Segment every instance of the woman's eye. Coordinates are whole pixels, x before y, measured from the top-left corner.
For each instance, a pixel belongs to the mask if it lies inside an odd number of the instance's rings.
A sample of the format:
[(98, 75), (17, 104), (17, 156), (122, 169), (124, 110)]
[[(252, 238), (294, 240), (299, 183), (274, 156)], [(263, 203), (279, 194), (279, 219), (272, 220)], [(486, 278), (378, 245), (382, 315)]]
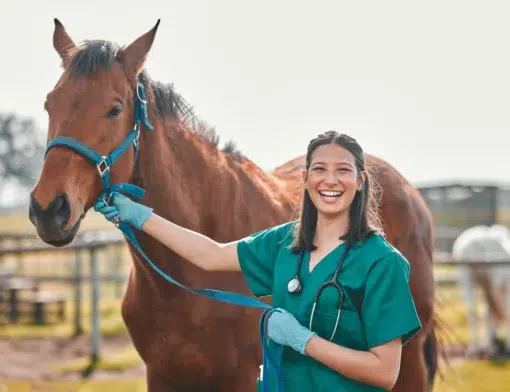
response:
[(114, 118), (116, 117), (122, 112), (123, 108), (121, 105), (117, 105), (108, 111), (107, 116), (109, 118)]

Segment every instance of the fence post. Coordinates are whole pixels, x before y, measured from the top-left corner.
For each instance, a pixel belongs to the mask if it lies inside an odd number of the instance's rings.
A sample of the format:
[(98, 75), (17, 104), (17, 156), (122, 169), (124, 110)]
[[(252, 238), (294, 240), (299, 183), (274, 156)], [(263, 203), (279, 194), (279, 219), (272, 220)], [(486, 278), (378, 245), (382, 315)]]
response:
[(83, 280), (82, 269), (82, 253), (80, 250), (76, 250), (75, 255), (75, 275), (74, 308), (74, 322), (75, 336), (83, 334), (82, 313), (82, 284)]
[(90, 262), (91, 284), (91, 320), (92, 324), (91, 333), (92, 344), (91, 357), (91, 362), (94, 363), (100, 359), (100, 351), (101, 337), (99, 321), (99, 294), (100, 279), (97, 262), (96, 248), (90, 248)]

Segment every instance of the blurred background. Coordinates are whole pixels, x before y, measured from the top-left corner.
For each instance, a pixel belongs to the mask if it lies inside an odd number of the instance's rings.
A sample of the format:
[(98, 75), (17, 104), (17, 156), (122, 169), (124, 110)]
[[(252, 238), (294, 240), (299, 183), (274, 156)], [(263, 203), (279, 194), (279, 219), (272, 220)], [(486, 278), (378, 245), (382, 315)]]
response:
[(89, 211), (76, 242), (62, 249), (42, 249), (28, 218), (28, 193), (38, 179), (46, 146), (47, 116), (42, 104), (60, 76), (60, 60), (52, 45), (53, 18), (57, 17), (76, 42), (99, 38), (126, 44), (151, 28), (159, 17), (162, 21), (145, 67), (153, 79), (171, 83), (195, 109), (199, 116), (217, 131), (223, 143), (232, 139), (244, 154), (267, 172), (304, 153), (309, 140), (329, 128), (344, 132), (356, 138), (367, 152), (387, 160), (420, 190), (433, 214), (435, 231), (437, 310), (449, 328), (440, 331), (448, 361), (443, 363), (433, 391), (504, 391), (510, 383), (509, 349), (510, 275), (510, 174), (508, 166), (510, 87), (509, 25), (506, 18), (510, 10), (508, 2), (442, 1), (414, 2), (282, 1), (131, 1), (30, 1), (3, 1), (0, 19), (0, 325), (0, 390), (25, 391), (39, 389), (75, 391), (145, 391), (145, 370), (131, 343), (120, 314), (120, 304), (131, 262), (122, 238), (100, 215)]

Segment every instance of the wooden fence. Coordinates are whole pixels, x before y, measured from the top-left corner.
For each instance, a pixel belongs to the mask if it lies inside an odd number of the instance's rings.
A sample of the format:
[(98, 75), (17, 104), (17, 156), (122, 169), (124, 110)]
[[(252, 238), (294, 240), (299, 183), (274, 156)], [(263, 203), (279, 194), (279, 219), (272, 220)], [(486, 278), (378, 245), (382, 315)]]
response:
[[(41, 282), (61, 282), (73, 285), (74, 289), (74, 324), (75, 334), (83, 333), (82, 318), (82, 282), (90, 282), (91, 314), (91, 349), (90, 356), (92, 361), (99, 359), (101, 342), (99, 305), (100, 301), (100, 283), (107, 281), (122, 284), (128, 277), (118, 269), (110, 274), (101, 274), (98, 262), (100, 253), (115, 250), (116, 257), (120, 257), (121, 247), (125, 247), (126, 242), (120, 231), (103, 231), (85, 232), (79, 235), (72, 244), (59, 248), (40, 243), (33, 244), (37, 241), (34, 235), (15, 235), (8, 233), (1, 234), (0, 238), (4, 244), (11, 242), (8, 246), (0, 246), (0, 261), (4, 261), (8, 258), (18, 264), (17, 268), (11, 269), (13, 275)], [(53, 256), (57, 254), (74, 256), (74, 274), (33, 274), (24, 264), (26, 256), (36, 256), (40, 258), (49, 255)], [(88, 273), (84, 274), (84, 259), (88, 259)], [(29, 244), (19, 245), (21, 241)], [(37, 263), (42, 264), (44, 260)]]

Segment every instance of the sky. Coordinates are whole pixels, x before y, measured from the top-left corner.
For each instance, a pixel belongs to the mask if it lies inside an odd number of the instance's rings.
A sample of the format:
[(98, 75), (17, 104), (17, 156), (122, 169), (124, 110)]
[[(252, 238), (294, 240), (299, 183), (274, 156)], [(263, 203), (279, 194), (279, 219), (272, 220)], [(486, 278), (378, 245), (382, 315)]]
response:
[(510, 4), (503, 1), (329, 1), (245, 0), (85, 1), (18, 1), (3, 1), (0, 17), (0, 47), (2, 51), (0, 66), (0, 111), (35, 118), (42, 131), (46, 132), (47, 116), (43, 109), (45, 97), (60, 76), (59, 59), (52, 46), (53, 18), (59, 19), (75, 42), (87, 39), (109, 39), (124, 46), (151, 29), (160, 17), (161, 23), (145, 67), (153, 79), (173, 83), (175, 88), (194, 108), (199, 117), (217, 129), (223, 143), (232, 138), (245, 155), (263, 168), (269, 170), (305, 152), (308, 141), (323, 131), (334, 129), (355, 137), (366, 152), (385, 158), (415, 185), (457, 180), (509, 181), (510, 77)]

